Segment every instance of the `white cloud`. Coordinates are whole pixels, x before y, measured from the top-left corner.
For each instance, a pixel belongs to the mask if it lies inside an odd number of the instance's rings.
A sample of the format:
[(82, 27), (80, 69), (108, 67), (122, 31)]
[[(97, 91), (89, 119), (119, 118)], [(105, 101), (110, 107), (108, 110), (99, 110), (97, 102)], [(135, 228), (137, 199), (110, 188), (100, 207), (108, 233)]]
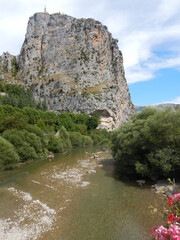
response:
[(174, 99), (170, 101), (166, 102), (162, 102), (155, 104), (152, 105), (165, 104), (180, 104), (180, 96), (179, 96)]
[(180, 96), (179, 96), (175, 98), (171, 103), (180, 104)]

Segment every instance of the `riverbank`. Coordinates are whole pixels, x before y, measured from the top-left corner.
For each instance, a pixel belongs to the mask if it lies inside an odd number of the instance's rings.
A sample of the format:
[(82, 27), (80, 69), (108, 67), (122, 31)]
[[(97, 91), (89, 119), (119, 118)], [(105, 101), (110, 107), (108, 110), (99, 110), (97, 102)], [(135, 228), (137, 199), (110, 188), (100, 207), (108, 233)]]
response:
[(175, 183), (176, 182), (172, 183), (171, 183), (167, 180), (158, 180), (156, 184), (152, 185), (152, 188), (157, 192), (155, 193), (160, 193), (167, 197), (171, 197), (172, 195), (177, 193), (180, 192), (180, 184), (179, 182)]

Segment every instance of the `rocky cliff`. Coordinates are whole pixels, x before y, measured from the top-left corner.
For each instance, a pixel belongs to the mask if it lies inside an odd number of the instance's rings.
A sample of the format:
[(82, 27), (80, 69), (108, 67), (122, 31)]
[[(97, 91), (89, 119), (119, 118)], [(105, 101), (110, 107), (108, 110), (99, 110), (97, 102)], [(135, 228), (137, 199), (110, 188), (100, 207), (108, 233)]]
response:
[(122, 54), (119, 50), (117, 42), (108, 31), (106, 26), (104, 26), (99, 22), (92, 19), (77, 19), (70, 16), (58, 14), (50, 14), (46, 13), (37, 13), (30, 17), (24, 42), (19, 56), (15, 58), (7, 53), (0, 57), (0, 63), (1, 78), (10, 80), (10, 73), (13, 74), (13, 82), (22, 83), (32, 87), (35, 97), (41, 99), (46, 98), (49, 109), (53, 109), (62, 112), (71, 112), (78, 113), (82, 112), (91, 113), (97, 109), (101, 117), (101, 123), (100, 127), (104, 127), (108, 129), (112, 129), (117, 127), (122, 123), (128, 120), (133, 111), (133, 106), (124, 74), (123, 61)]

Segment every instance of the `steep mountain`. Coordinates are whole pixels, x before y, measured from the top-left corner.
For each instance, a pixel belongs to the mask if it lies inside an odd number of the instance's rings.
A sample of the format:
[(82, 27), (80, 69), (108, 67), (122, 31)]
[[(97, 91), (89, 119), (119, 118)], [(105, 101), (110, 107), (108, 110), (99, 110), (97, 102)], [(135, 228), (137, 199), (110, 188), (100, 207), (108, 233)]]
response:
[(90, 114), (97, 110), (101, 117), (101, 122), (100, 127), (111, 129), (117, 128), (120, 124), (128, 120), (134, 109), (130, 96), (124, 72), (122, 53), (119, 50), (117, 42), (108, 31), (106, 26), (104, 26), (99, 22), (92, 19), (77, 19), (70, 16), (59, 14), (50, 14), (46, 12), (35, 14), (29, 19), (26, 36), (19, 56), (15, 57), (5, 52), (0, 58), (0, 78), (9, 82), (14, 82), (28, 86), (33, 89), (34, 95), (37, 99), (42, 99), (46, 98), (49, 108), (61, 112), (72, 112), (76, 113), (85, 112)]

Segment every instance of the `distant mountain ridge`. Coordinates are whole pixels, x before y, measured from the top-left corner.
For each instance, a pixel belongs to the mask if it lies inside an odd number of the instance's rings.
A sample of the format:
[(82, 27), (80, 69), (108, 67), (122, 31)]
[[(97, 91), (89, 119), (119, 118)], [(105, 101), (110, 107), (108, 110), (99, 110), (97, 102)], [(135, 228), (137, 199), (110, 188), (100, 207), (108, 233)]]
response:
[(138, 105), (134, 105), (135, 111), (136, 112), (144, 110), (143, 109), (147, 107), (162, 108), (166, 108), (171, 107), (175, 108), (179, 106), (180, 108), (180, 104), (168, 103), (164, 103), (160, 104), (150, 105), (142, 106)]

